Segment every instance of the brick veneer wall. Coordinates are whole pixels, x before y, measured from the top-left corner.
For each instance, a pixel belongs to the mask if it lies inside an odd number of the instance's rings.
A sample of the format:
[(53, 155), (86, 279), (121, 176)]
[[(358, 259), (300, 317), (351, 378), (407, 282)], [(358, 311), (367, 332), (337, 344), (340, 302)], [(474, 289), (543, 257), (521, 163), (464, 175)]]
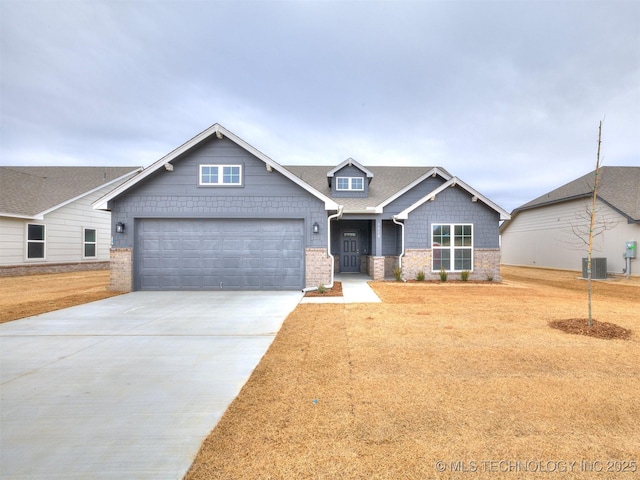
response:
[(80, 271), (103, 270), (109, 270), (110, 264), (107, 260), (102, 262), (83, 262), (52, 264), (35, 264), (27, 265), (5, 266), (0, 267), (0, 277), (18, 276), (22, 276), (42, 274), (63, 273)]
[(110, 251), (111, 272), (110, 277), (110, 289), (114, 291), (129, 292), (133, 291), (133, 262), (132, 249), (128, 248), (112, 248)]
[(368, 275), (374, 280), (383, 280), (385, 277), (385, 257), (381, 256), (378, 257), (374, 256), (368, 256)]
[[(469, 280), (484, 281), (490, 280), (498, 282), (502, 280), (500, 272), (500, 259), (501, 261), (500, 249), (482, 248), (476, 248), (474, 251), (474, 266), (472, 271), (469, 276)], [(439, 272), (431, 272), (431, 249), (407, 249), (402, 259), (402, 265), (403, 277), (406, 281), (415, 279), (419, 271), (423, 271), (425, 275), (425, 280), (439, 280)], [(448, 273), (448, 279), (452, 280), (456, 280), (460, 279), (460, 272)]]
[(306, 248), (305, 253), (306, 270), (305, 279), (305, 283), (306, 287), (317, 287), (320, 285), (329, 285), (331, 281), (331, 257), (327, 256), (327, 248)]

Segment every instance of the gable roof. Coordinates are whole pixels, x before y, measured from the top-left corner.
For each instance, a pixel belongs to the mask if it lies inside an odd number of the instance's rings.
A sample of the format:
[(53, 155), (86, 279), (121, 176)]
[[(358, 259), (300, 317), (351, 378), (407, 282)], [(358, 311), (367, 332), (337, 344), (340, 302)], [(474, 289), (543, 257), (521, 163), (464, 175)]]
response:
[[(474, 189), (456, 177), (451, 176), (446, 170), (440, 167), (407, 167), (373, 166), (368, 168), (376, 180), (369, 185), (369, 196), (365, 198), (340, 198), (340, 203), (344, 205), (344, 213), (382, 213), (385, 206), (389, 204), (431, 176), (439, 176), (444, 179), (445, 183), (399, 214), (396, 218), (405, 219), (410, 212), (448, 187), (459, 186), (500, 214), (502, 220), (510, 218), (510, 214)], [(331, 189), (324, 180), (328, 166), (307, 166), (298, 165), (284, 167), (299, 177), (327, 195), (331, 195)]]
[[(388, 203), (415, 185), (417, 179), (423, 179), (435, 173), (449, 179), (450, 175), (444, 170), (436, 167), (399, 167), (377, 166), (368, 168), (377, 181), (370, 183), (367, 198), (340, 198), (340, 203), (344, 205), (344, 212), (365, 211), (369, 213), (375, 213), (376, 207)], [(315, 166), (292, 165), (284, 167), (294, 174), (326, 195), (331, 196), (331, 190), (326, 180), (329, 166)]]
[[(640, 167), (623, 167), (607, 166), (599, 168), (599, 183), (597, 197), (612, 208), (627, 218), (629, 223), (640, 223)], [(513, 211), (513, 216), (522, 211), (568, 201), (592, 196), (595, 174), (595, 170), (585, 175), (522, 205)]]
[(457, 177), (453, 177), (435, 189), (427, 195), (404, 210), (394, 217), (398, 219), (407, 219), (409, 214), (418, 207), (430, 200), (435, 200), (437, 195), (448, 188), (458, 186), (460, 187), (472, 195), (472, 201), (474, 202), (481, 201), (500, 214), (500, 220), (506, 220), (510, 219), (509, 213), (471, 187)]
[(141, 167), (32, 167), (0, 167), (0, 216), (31, 219), (43, 219), (44, 215), (85, 196), (108, 185), (116, 186), (128, 177), (141, 170)]
[[(372, 172), (363, 166), (358, 162), (351, 158), (347, 159), (328, 172), (327, 175), (328, 178), (332, 178), (336, 175), (334, 174), (339, 171), (346, 166), (354, 166), (363, 172), (369, 180), (369, 183), (374, 176)], [(330, 180), (329, 185), (331, 186)]]
[(92, 206), (97, 209), (108, 210), (108, 202), (120, 195), (156, 171), (164, 167), (171, 168), (171, 162), (215, 134), (220, 139), (226, 137), (265, 163), (267, 168), (275, 170), (325, 203), (325, 210), (338, 210), (338, 204), (330, 198), (299, 178), (270, 158), (222, 126), (216, 123), (169, 153), (111, 192), (95, 202)]

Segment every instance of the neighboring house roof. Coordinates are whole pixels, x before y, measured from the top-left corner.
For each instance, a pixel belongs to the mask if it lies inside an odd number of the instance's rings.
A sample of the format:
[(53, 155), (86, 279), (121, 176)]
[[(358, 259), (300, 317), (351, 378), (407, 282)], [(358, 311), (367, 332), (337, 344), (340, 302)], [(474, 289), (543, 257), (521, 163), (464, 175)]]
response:
[(0, 216), (33, 219), (42, 219), (45, 214), (106, 186), (111, 185), (116, 186), (134, 173), (140, 171), (141, 167), (32, 167), (9, 166), (0, 168)]
[[(599, 176), (597, 197), (612, 208), (627, 218), (629, 223), (640, 223), (640, 167), (623, 167), (607, 166), (599, 168)], [(512, 213), (512, 217), (523, 211), (592, 196), (595, 176), (595, 170), (583, 176), (518, 207)]]
[(134, 177), (124, 183), (117, 188), (94, 203), (94, 208), (104, 210), (108, 210), (108, 202), (126, 191), (156, 171), (162, 168), (172, 169), (171, 162), (175, 160), (182, 155), (200, 143), (213, 135), (221, 139), (225, 137), (232, 141), (265, 163), (267, 170), (274, 169), (325, 203), (325, 210), (338, 210), (338, 204), (330, 198), (316, 190), (308, 184), (302, 181), (269, 157), (252, 146), (219, 124), (216, 123), (186, 142), (182, 145), (160, 159)]

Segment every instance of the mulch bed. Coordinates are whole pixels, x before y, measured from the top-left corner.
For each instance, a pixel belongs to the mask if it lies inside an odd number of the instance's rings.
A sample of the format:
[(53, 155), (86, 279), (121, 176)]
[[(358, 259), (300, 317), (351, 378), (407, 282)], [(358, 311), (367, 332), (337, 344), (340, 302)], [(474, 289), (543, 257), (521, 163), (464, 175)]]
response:
[(631, 330), (626, 329), (612, 323), (606, 322), (600, 322), (593, 319), (591, 328), (588, 325), (588, 320), (584, 318), (571, 318), (573, 319), (556, 320), (549, 323), (550, 328), (558, 329), (566, 333), (589, 336), (602, 339), (619, 339), (626, 340), (631, 337)]
[(342, 289), (342, 283), (338, 281), (335, 281), (333, 286), (331, 289), (327, 289), (324, 294), (317, 291), (312, 291), (306, 292), (305, 297), (330, 297), (343, 296)]

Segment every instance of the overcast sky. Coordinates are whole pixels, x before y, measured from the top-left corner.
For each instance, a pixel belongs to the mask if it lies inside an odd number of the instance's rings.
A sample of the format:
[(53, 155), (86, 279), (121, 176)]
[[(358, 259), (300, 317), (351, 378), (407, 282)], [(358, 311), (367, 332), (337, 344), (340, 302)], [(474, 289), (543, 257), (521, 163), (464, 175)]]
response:
[(640, 166), (640, 1), (213, 1), (64, 1), (0, 0), (1, 117), (0, 165), (148, 165), (216, 122), (221, 124), (280, 164), (337, 164), (350, 157), (365, 165), (436, 165), (444, 167), (508, 211), (595, 168), (598, 122), (604, 118), (602, 152), (605, 165)]

